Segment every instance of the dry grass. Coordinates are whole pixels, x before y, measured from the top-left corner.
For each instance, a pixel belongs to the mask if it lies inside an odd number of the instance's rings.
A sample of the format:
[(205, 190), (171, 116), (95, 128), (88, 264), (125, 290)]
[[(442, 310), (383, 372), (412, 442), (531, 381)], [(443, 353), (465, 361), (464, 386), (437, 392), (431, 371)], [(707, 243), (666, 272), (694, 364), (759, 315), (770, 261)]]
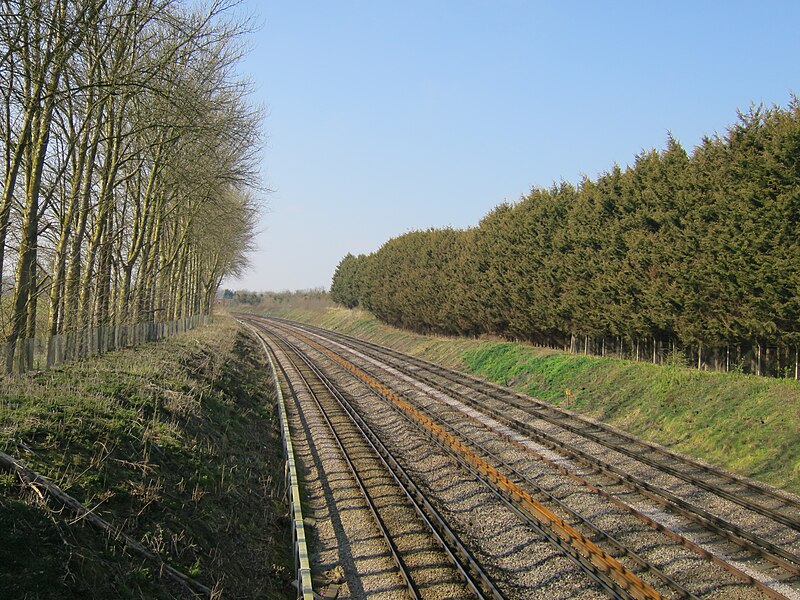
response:
[[(167, 340), (109, 354), (24, 378), (0, 381), (0, 449), (54, 480), (63, 489), (163, 557), (171, 565), (230, 597), (286, 598), (291, 560), (284, 533), (288, 531), (281, 496), (282, 459), (279, 433), (273, 416), (270, 385), (256, 345), (227, 317), (220, 317), (210, 326)], [(13, 597), (44, 598), (181, 598), (185, 591), (168, 583), (148, 566), (128, 557), (120, 547), (33, 496), (9, 476), (0, 475), (0, 587)]]

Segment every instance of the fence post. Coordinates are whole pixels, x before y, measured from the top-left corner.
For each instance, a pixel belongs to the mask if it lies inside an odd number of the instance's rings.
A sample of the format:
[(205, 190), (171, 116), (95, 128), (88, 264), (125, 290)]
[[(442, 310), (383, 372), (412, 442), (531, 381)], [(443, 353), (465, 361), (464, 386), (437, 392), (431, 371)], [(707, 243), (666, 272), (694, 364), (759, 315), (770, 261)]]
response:
[(170, 338), (208, 323), (208, 315), (189, 315), (167, 321), (148, 321), (113, 325), (105, 324), (80, 330), (68, 331), (59, 334), (18, 339), (13, 343), (8, 343), (0, 346), (8, 366), (5, 370), (7, 374), (22, 374), (32, 369), (47, 369), (68, 362), (79, 360), (93, 354), (101, 354), (146, 342)]

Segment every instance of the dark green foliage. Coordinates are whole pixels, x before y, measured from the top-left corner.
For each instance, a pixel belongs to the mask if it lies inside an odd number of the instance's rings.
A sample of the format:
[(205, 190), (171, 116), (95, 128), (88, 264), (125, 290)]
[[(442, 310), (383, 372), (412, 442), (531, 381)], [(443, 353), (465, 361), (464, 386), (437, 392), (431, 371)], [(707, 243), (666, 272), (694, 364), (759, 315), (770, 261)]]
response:
[(584, 352), (606, 353), (659, 362), (682, 352), (690, 363), (703, 367), (795, 377), (800, 341), (800, 103), (796, 99), (786, 108), (751, 107), (723, 136), (706, 137), (690, 157), (671, 135), (663, 151), (643, 151), (628, 168), (614, 167), (594, 180), (584, 179), (577, 188), (567, 182), (531, 192), (517, 203), (498, 206), (473, 229), (416, 231), (394, 238), (370, 256), (345, 256), (334, 275), (331, 298), (348, 307), (362, 306), (387, 323), (423, 332), (477, 335), (486, 333)]
[[(261, 301), (263, 294), (246, 290), (239, 290), (232, 293), (229, 298), (234, 304), (247, 305), (258, 305)], [(229, 297), (223, 294), (223, 298), (227, 298)], [(227, 293), (230, 290), (226, 290)]]
[(340, 262), (336, 269), (330, 293), (332, 298), (336, 303), (341, 304), (349, 308), (354, 308), (358, 306), (361, 295), (361, 289), (359, 275), (359, 271), (360, 267), (363, 263), (363, 254), (356, 257), (351, 254), (347, 254)]

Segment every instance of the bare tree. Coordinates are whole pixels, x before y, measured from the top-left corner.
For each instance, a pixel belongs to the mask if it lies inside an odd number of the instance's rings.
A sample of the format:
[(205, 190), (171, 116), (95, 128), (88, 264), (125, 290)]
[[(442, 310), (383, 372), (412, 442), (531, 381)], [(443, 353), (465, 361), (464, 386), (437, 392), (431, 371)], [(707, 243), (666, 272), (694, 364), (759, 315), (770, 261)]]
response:
[[(93, 327), (181, 317), (208, 310), (219, 279), (230, 269), (239, 269), (252, 242), (256, 218), (252, 190), (258, 187), (256, 163), (261, 115), (248, 105), (248, 87), (235, 78), (233, 68), (241, 55), (241, 37), (248, 27), (233, 16), (234, 1), (217, 0), (200, 9), (175, 0), (0, 0), (0, 8), (7, 16), (0, 25), (0, 77), (2, 81), (0, 131), (3, 188), (0, 197), (0, 275), (9, 249), (18, 252), (7, 333), (6, 372), (21, 371), (31, 367), (31, 353), (20, 341), (43, 332), (50, 341), (62, 333)], [(37, 333), (37, 296), (47, 292), (47, 321)]]

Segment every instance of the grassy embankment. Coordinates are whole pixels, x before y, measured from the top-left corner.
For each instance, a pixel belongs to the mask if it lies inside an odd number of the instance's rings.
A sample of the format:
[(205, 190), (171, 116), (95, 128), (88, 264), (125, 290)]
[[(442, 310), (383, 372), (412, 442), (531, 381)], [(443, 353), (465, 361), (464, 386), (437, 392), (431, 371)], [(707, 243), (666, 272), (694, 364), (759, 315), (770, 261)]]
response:
[(673, 449), (795, 493), (800, 493), (800, 382), (733, 374), (702, 372), (679, 366), (662, 366), (608, 358), (578, 356), (516, 343), (420, 336), (383, 325), (366, 312), (319, 304), (294, 306), (289, 301), (268, 306), (267, 311), (275, 315), (309, 322), (371, 340), (432, 361), (472, 372), (587, 416), (610, 424)]
[[(288, 521), (282, 499), (282, 450), (272, 394), (259, 348), (225, 315), (207, 327), (166, 340), (116, 352), (19, 379), (0, 379), (0, 449), (47, 477), (94, 512), (134, 537), (172, 566), (227, 597), (284, 598), (292, 596), (287, 586), (292, 577)], [(0, 596), (7, 598), (186, 598), (187, 591), (158, 574), (158, 567), (121, 551), (121, 545), (59, 508), (56, 502), (45, 503), (32, 489), (0, 471)]]

